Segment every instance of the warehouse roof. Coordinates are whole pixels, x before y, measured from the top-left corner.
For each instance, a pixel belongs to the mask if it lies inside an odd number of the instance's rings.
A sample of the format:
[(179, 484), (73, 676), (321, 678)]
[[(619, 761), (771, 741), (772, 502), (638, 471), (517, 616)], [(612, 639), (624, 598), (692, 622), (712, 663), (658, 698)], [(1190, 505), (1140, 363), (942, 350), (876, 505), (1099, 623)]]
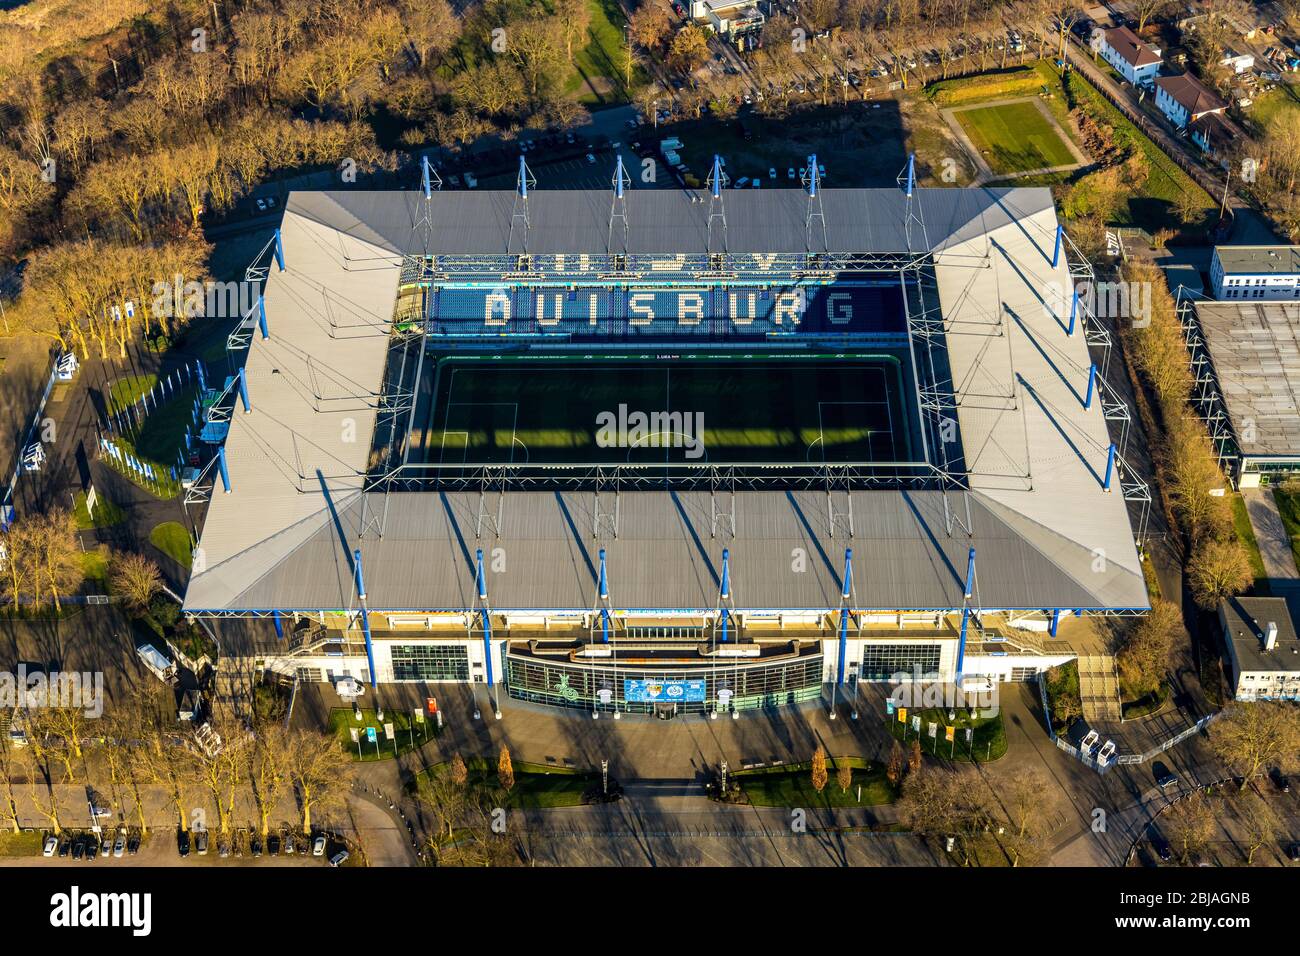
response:
[[(971, 538), (948, 518), (940, 492), (854, 491), (857, 604), (864, 607), (960, 608), (966, 547), (979, 548), (979, 605), (988, 608), (1144, 608), (1148, 603), (1124, 499), (1101, 488), (1109, 440), (1099, 401), (1082, 408), (1090, 361), (1084, 335), (1066, 335), (1069, 277), (1065, 257), (1051, 265), (1056, 218), (1048, 189), (917, 189), (925, 233), (913, 227), (913, 247), (937, 250), (935, 274), (960, 437), (952, 457), (966, 470), (971, 494), (949, 494), (946, 505), (963, 523), (970, 508)], [(478, 498), (394, 492), (386, 505), (362, 490), (403, 253), (424, 249), (416, 228), (420, 193), (294, 193), (287, 205), (282, 230), (287, 271), (270, 270), (265, 295), (272, 337), (254, 337), (247, 364), (253, 414), (235, 414), (226, 445), (234, 491), (213, 494), (185, 604), (189, 612), (352, 607), (351, 548), (362, 549), (371, 608), (470, 607), (467, 568)], [(824, 526), (826, 503), (777, 492), (738, 494), (734, 546), (737, 606), (817, 608), (833, 605), (845, 531)], [(622, 494), (619, 539), (604, 541), (627, 606), (712, 607), (721, 544), (701, 531), (699, 496), (659, 491)], [(507, 493), (500, 546), (521, 574), (501, 576), (491, 596), (497, 607), (590, 607), (591, 495)], [(825, 190), (828, 251), (905, 252), (908, 246), (903, 195), (892, 190)], [(805, 252), (807, 195), (793, 190), (726, 192), (730, 252)], [(432, 198), (432, 253), (500, 254), (506, 251), (514, 193), (450, 192)], [(671, 189), (629, 192), (629, 251), (664, 254), (707, 251), (708, 204)], [(609, 231), (608, 192), (531, 192), (530, 252), (603, 252)], [(819, 569), (807, 575), (787, 574), (793, 547), (805, 547)], [(388, 508), (383, 538), (373, 529)]]
[(1242, 453), (1248, 456), (1300, 456), (1300, 304), (1273, 302), (1238, 303), (1201, 301), (1196, 303), (1196, 312), (1224, 402)]

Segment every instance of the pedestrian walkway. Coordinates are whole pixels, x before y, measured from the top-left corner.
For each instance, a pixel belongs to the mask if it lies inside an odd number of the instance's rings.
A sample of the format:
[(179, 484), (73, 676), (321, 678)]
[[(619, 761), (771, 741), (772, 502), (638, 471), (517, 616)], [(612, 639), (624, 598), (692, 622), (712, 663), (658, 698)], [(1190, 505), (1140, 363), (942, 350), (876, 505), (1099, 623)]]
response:
[(1289, 536), (1271, 489), (1267, 488), (1251, 488), (1242, 491), (1251, 526), (1257, 542), (1266, 574), (1270, 580), (1276, 579), (1282, 582), (1300, 582), (1300, 571), (1297, 567)]

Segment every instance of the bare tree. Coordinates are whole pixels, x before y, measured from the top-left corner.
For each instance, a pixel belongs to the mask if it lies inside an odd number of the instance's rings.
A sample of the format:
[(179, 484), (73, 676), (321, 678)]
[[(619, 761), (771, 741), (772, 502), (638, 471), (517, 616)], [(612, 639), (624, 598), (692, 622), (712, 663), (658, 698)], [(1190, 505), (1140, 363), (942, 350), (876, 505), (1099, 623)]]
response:
[(1215, 809), (1206, 793), (1198, 790), (1172, 805), (1163, 816), (1161, 826), (1168, 836), (1182, 865), (1188, 865), (1208, 848), (1216, 828)]
[(123, 597), (130, 608), (137, 612), (147, 610), (155, 596), (161, 591), (162, 580), (158, 565), (146, 556), (132, 552), (115, 555), (110, 565), (110, 585), (114, 593)]
[(1286, 770), (1294, 768), (1300, 758), (1300, 712), (1293, 704), (1279, 701), (1232, 702), (1211, 726), (1210, 746), (1236, 775), (1242, 777), (1241, 790), (1273, 766)]
[(311, 835), (313, 812), (329, 806), (342, 798), (351, 782), (353, 768), (350, 756), (341, 749), (334, 738), (306, 731), (299, 731), (290, 735), (287, 748), (289, 756), (287, 763), (288, 776), (296, 792), (301, 813), (302, 834)]

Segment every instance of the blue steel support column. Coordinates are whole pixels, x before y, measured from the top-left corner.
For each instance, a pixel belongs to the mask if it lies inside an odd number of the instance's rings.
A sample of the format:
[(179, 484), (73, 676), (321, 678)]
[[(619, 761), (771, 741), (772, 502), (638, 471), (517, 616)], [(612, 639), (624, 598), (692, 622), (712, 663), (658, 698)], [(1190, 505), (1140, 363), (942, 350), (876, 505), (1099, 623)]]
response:
[(230, 494), (232, 490), (232, 486), (226, 459), (224, 444), (218, 447), (218, 466), (225, 494)]
[(476, 550), (476, 582), (478, 593), (478, 597), (482, 605), (480, 610), (484, 631), (485, 655), (485, 670), (487, 683), (489, 688), (493, 687), (494, 679), (492, 662), (490, 618), (486, 604), (487, 596), (486, 580), (483, 564), (483, 553), (481, 548)]
[(427, 156), (421, 156), (422, 174), (422, 186), (425, 199), (430, 199), (432, 190), (429, 161)]
[(915, 153), (909, 153), (907, 171), (907, 185), (905, 194), (908, 199), (912, 198), (915, 186)]
[[(970, 608), (968, 603), (962, 610), (962, 621), (957, 652), (956, 673), (955, 681), (960, 688), (964, 670), (964, 661), (966, 642), (970, 613)], [(968, 553), (968, 565), (965, 586), (964, 599), (968, 602), (973, 598), (976, 550), (972, 545)]]
[(962, 682), (964, 670), (964, 657), (968, 625), (970, 613), (969, 607), (963, 608), (956, 666), (956, 676), (955, 681), (959, 689)]
[(519, 168), (517, 188), (518, 194), (521, 198), (527, 198), (527, 191), (528, 187), (527, 178), (528, 172), (524, 158), (521, 154), (519, 164)]
[(360, 604), (361, 620), (372, 689), (377, 689), (377, 675), (374, 662), (372, 640), (366, 604), (366, 592), (365, 592), (361, 553), (359, 549), (354, 549), (353, 557), (354, 565), (355, 583)]
[(274, 234), (274, 256), (280, 272), (285, 271), (285, 262), (282, 244), (281, 234), (281, 230), (277, 227)]
[(1090, 366), (1086, 394), (1083, 406), (1085, 410), (1090, 409), (1096, 385), (1097, 373), (1097, 368), (1094, 362)]
[(1055, 638), (1058, 630), (1059, 621), (1061, 613), (1060, 609), (1053, 609), (1052, 612), (1049, 627), (1049, 633), (1051, 637)]
[(280, 612), (277, 610), (272, 610), (272, 619), (276, 634), (278, 639), (283, 639), (283, 628), (280, 616)]
[(1071, 306), (1067, 332), (1069, 336), (1074, 337), (1078, 314), (1079, 300), (1079, 295), (1077, 289), (1072, 292)]
[(1056, 229), (1054, 249), (1051, 261), (1051, 265), (1054, 270), (1057, 267), (1062, 246), (1063, 226), (1058, 224)]
[(721, 181), (722, 177), (721, 172), (721, 157), (716, 153), (713, 160), (711, 194), (713, 199), (720, 199)]
[(837, 678), (836, 683), (842, 685), (845, 681), (845, 672), (849, 610), (848, 602), (851, 596), (852, 566), (852, 548), (846, 548), (845, 555), (845, 564), (840, 621), (840, 629), (838, 654)]
[[(606, 550), (602, 547), (599, 551), (599, 599), (608, 602), (608, 589), (606, 567)], [(601, 610), (602, 622), (602, 639), (606, 644), (609, 640), (609, 622), (608, 607), (604, 606)]]
[(727, 607), (722, 602), (729, 600), (729, 549), (724, 548), (722, 554), (722, 565), (720, 595), (720, 608), (722, 628), (722, 640), (725, 644), (728, 640), (728, 626), (729, 612)]
[(623, 164), (621, 154), (616, 154), (616, 168), (614, 176), (614, 194), (616, 199), (622, 199), (624, 196), (624, 179), (625, 173)]
[(246, 379), (244, 370), (241, 368), (237, 374), (237, 386), (245, 414), (250, 414), (252, 410), (250, 402)]
[(1108, 455), (1103, 486), (1103, 490), (1110, 491), (1112, 482), (1117, 451), (1116, 445), (1111, 443), (1108, 450)]
[(264, 301), (264, 297), (260, 296), (258, 304), (259, 312), (259, 326), (263, 340), (269, 338), (268, 321)]

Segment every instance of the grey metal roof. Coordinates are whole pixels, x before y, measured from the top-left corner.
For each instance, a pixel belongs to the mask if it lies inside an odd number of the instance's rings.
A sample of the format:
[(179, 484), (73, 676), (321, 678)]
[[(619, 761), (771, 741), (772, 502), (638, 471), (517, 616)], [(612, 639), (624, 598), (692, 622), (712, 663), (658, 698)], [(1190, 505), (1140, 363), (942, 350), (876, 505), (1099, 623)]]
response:
[(1300, 304), (1261, 301), (1253, 303), (1197, 302), (1196, 312), (1240, 449), (1245, 456), (1300, 456)]
[(1300, 272), (1300, 246), (1284, 245), (1227, 245), (1215, 247), (1215, 253), (1226, 274), (1294, 275)]
[[(1089, 359), (1084, 335), (1066, 336), (1068, 263), (1050, 263), (1057, 220), (1048, 189), (917, 189), (916, 204), (926, 228), (912, 227), (913, 249), (931, 248), (953, 386), (980, 571), (979, 605), (986, 608), (1139, 608), (1148, 606), (1124, 499), (1100, 488), (1109, 437), (1099, 401), (1082, 409)], [(191, 611), (341, 608), (352, 604), (348, 546), (358, 534), (361, 508), (380, 509), (361, 492), (403, 253), (424, 251), (417, 229), (420, 193), (294, 193), (287, 204), (282, 230), (287, 270), (271, 269), (265, 291), (272, 338), (254, 337), (247, 364), (254, 412), (235, 415), (226, 444), (235, 493), (213, 495), (184, 606)], [(960, 608), (966, 537), (948, 538), (940, 500), (932, 493), (854, 492), (860, 607)], [(739, 497), (735, 546), (736, 601), (752, 607), (822, 608), (836, 605), (843, 540), (824, 527), (825, 499), (756, 492)], [(713, 607), (721, 540), (705, 536), (708, 502), (686, 493), (624, 493), (619, 539), (607, 545), (624, 607)], [(386, 536), (361, 539), (372, 608), (468, 608), (466, 565), (477, 499), (393, 493)], [(588, 497), (510, 493), (505, 506), (508, 572), (493, 586), (496, 607), (589, 607), (591, 535), (569, 527), (590, 527)], [(825, 190), (828, 249), (849, 252), (906, 252), (905, 200), (899, 190)], [(799, 190), (739, 190), (726, 193), (730, 252), (805, 252), (807, 197)], [(513, 192), (447, 192), (432, 198), (432, 253), (500, 254), (506, 251)], [(608, 233), (609, 193), (535, 190), (531, 195), (529, 249), (534, 252), (601, 253)], [(629, 252), (707, 252), (708, 204), (671, 189), (629, 192)], [(793, 548), (828, 554), (801, 577), (787, 574)]]
[[(287, 214), (398, 253), (426, 252), (419, 225), (425, 200), (420, 192), (355, 192), (292, 193), (286, 207)], [(429, 255), (499, 254), (523, 251), (523, 222), (517, 219), (513, 240), (510, 229), (517, 198), (513, 190), (435, 192), (428, 201), (431, 224)], [(812, 230), (814, 251), (860, 253), (908, 251), (904, 195), (899, 189), (832, 189), (822, 189), (821, 202), (827, 235), (823, 244), (819, 222)], [(621, 229), (614, 229), (614, 251), (633, 253), (709, 253), (709, 194), (680, 190), (631, 190), (626, 193), (629, 228), (625, 247)], [(734, 253), (806, 252), (809, 198), (801, 189), (724, 189), (727, 250)], [(610, 191), (532, 189), (528, 201), (527, 251), (537, 254), (603, 253), (608, 246), (611, 199)], [(998, 226), (1052, 204), (1047, 189), (916, 189), (914, 199), (925, 221), (932, 246)], [(926, 244), (916, 230), (911, 247), (921, 252)], [(721, 251), (716, 234), (712, 251)]]
[[(612, 601), (624, 609), (707, 609), (717, 606), (722, 548), (731, 548), (732, 598), (741, 609), (831, 609), (839, 606), (845, 546), (854, 548), (854, 608), (949, 609), (962, 606), (968, 546), (977, 547), (976, 605), (985, 609), (1059, 607), (1146, 607), (1143, 581), (1117, 564), (1098, 574), (1092, 551), (1046, 527), (1037, 527), (975, 494), (969, 495), (973, 537), (947, 531), (940, 491), (853, 491), (854, 535), (850, 539), (841, 526), (832, 537), (824, 492), (738, 492), (735, 504), (735, 536), (726, 525), (715, 538), (711, 533), (710, 496), (705, 492), (627, 491), (620, 496), (617, 539), (605, 524), (598, 539), (592, 493), (521, 492), (505, 495), (499, 534), (475, 538), (479, 501), (476, 494), (403, 493), (354, 495), (311, 517), (310, 532), (260, 576), (238, 578), (223, 594), (204, 586), (188, 603), (201, 610), (205, 599), (224, 609), (344, 610), (358, 606), (350, 554), (361, 549), (371, 610), (460, 610), (475, 607), (473, 550), (483, 547), (489, 563), (505, 569), (489, 575), (489, 599), (496, 610), (591, 608), (594, 602), (599, 548), (606, 549)], [(949, 494), (949, 505), (965, 514), (965, 495)], [(249, 564), (265, 566), (250, 553)]]
[[(1285, 599), (1278, 597), (1264, 598), (1232, 598), (1221, 603), (1220, 612), (1227, 623), (1228, 633), (1240, 671), (1300, 671), (1300, 642)], [(1276, 623), (1278, 630), (1277, 644), (1271, 652), (1264, 649), (1264, 628), (1270, 623)]]

